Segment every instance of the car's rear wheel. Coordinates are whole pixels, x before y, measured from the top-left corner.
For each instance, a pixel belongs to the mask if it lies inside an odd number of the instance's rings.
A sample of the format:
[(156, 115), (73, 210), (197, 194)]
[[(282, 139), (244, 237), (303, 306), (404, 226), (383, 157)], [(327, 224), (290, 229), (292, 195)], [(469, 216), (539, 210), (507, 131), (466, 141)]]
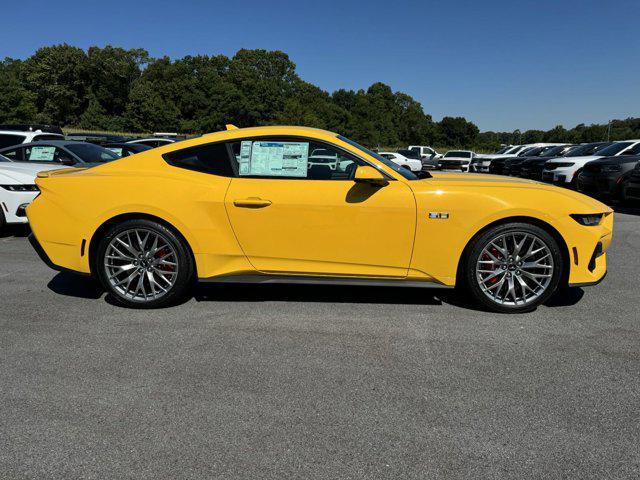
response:
[(510, 223), (491, 228), (473, 240), (465, 260), (464, 279), (467, 287), (477, 302), (490, 310), (505, 313), (516, 313), (530, 311), (546, 301), (558, 287), (564, 268), (563, 257), (557, 241), (545, 230), (535, 225), (524, 223)]
[(135, 308), (157, 308), (174, 304), (185, 296), (194, 278), (194, 262), (185, 242), (170, 229), (161, 224), (149, 220), (141, 219), (125, 221), (110, 228), (100, 242), (95, 260), (94, 269), (103, 286), (113, 297), (116, 302), (124, 306)]
[(5, 229), (6, 223), (5, 217), (3, 212), (2, 211), (0, 206), (0, 236), (2, 236)]

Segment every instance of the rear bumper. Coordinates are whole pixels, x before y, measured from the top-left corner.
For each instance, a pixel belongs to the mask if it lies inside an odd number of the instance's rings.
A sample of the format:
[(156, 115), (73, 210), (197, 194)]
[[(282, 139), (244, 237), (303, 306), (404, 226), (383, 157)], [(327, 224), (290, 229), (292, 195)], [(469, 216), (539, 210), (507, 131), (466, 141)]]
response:
[(48, 266), (52, 269), (58, 271), (62, 271), (63, 269), (57, 265), (54, 264), (50, 259), (38, 241), (33, 233), (28, 235), (28, 239), (31, 245), (34, 249), (41, 260)]
[(54, 263), (49, 257), (38, 241), (34, 233), (30, 233), (28, 237), (30, 243), (34, 249), (41, 260), (50, 268), (56, 271), (65, 272), (71, 272), (79, 275), (90, 276), (90, 274), (62, 267)]

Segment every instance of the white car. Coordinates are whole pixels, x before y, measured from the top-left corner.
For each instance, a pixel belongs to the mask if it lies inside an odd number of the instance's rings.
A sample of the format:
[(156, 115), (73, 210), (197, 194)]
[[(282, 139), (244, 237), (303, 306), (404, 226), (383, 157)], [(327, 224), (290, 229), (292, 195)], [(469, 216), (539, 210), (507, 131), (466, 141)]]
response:
[(377, 152), (382, 156), (402, 167), (406, 168), (414, 172), (420, 172), (422, 169), (422, 161), (420, 160), (408, 158), (401, 154), (396, 152)]
[(0, 148), (3, 148), (15, 145), (37, 141), (48, 140), (63, 140), (65, 139), (64, 135), (53, 133), (44, 132), (40, 129), (33, 131), (3, 130), (0, 130)]
[(420, 154), (421, 158), (434, 159), (443, 157), (436, 150), (431, 147), (427, 146), (422, 146), (412, 145), (407, 148)]
[(50, 166), (36, 163), (18, 162), (11, 162), (0, 155), (0, 233), (6, 224), (28, 223), (25, 211), (26, 207), (40, 193), (35, 183), (35, 179), (38, 172), (48, 170), (67, 168), (58, 164)]
[(542, 180), (547, 183), (552, 183), (560, 186), (571, 187), (575, 185), (578, 176), (586, 164), (599, 158), (632, 155), (640, 155), (640, 140), (628, 140), (616, 142), (609, 146), (597, 151), (597, 155), (582, 156), (574, 157), (562, 157), (551, 160), (546, 163), (542, 175)]
[(443, 170), (459, 170), (463, 172), (469, 172), (470, 164), (476, 155), (474, 152), (465, 150), (454, 150), (452, 151), (448, 151), (438, 162), (438, 169)]

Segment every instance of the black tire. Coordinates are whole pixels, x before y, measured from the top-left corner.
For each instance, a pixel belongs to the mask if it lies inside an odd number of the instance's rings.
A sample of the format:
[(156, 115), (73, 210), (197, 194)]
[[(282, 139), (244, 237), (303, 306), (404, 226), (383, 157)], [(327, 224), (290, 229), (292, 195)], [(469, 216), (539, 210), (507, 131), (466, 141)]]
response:
[[(563, 276), (565, 267), (560, 245), (548, 232), (538, 226), (527, 223), (514, 222), (495, 226), (483, 232), (471, 241), (462, 265), (462, 280), (461, 285), (473, 298), (479, 305), (491, 311), (502, 313), (521, 313), (534, 310), (541, 304), (547, 301), (556, 290)], [(479, 275), (476, 271), (476, 266), (484, 250), (492, 240), (504, 234), (514, 234), (518, 235), (527, 234), (535, 237), (546, 245), (553, 261), (553, 273), (550, 280), (545, 289), (540, 292), (537, 297), (528, 302), (517, 305), (502, 304), (485, 293), (480, 285)]]
[(2, 208), (0, 205), (0, 237), (4, 235), (5, 228), (6, 226), (6, 222), (5, 218), (4, 213), (2, 210)]
[[(194, 261), (186, 242), (171, 229), (159, 223), (144, 219), (134, 219), (122, 222), (111, 227), (99, 242), (93, 264), (92, 272), (111, 296), (115, 303), (126, 307), (142, 309), (160, 308), (177, 304), (188, 294), (195, 281), (195, 268)], [(114, 238), (125, 232), (135, 230), (146, 231), (158, 235), (172, 247), (175, 253), (176, 264), (175, 268), (177, 272), (174, 283), (163, 292), (159, 298), (146, 299), (146, 291), (144, 300), (130, 298), (117, 289), (109, 280), (105, 260), (107, 249)]]

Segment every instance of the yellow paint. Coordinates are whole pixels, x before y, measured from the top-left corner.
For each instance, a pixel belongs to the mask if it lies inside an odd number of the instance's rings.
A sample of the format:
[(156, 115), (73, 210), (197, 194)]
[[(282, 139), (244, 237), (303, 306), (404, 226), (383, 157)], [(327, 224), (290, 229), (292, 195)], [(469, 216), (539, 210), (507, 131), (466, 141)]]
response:
[[(260, 127), (227, 130), (153, 149), (94, 168), (48, 172), (35, 180), (43, 193), (26, 209), (33, 231), (52, 261), (63, 268), (90, 273), (89, 255), (80, 256), (81, 240), (91, 241), (100, 225), (119, 215), (145, 215), (157, 217), (174, 226), (184, 236), (194, 254), (199, 278), (252, 272), (393, 278), (432, 281), (454, 286), (459, 259), (465, 247), (477, 232), (494, 222), (516, 217), (534, 218), (557, 230), (571, 252), (576, 247), (580, 263), (570, 262), (569, 283), (595, 282), (606, 273), (606, 254), (597, 259), (595, 272), (588, 272), (587, 265), (598, 240), (608, 248), (614, 220), (610, 209), (598, 201), (571, 191), (534, 182), (499, 176), (434, 172), (430, 179), (411, 181), (327, 131), (301, 127)], [(376, 168), (357, 167), (357, 181), (333, 180), (225, 178), (169, 166), (160, 155), (200, 144), (262, 136), (296, 136), (327, 142), (355, 154)], [(569, 214), (609, 213), (600, 226), (586, 227), (579, 225)], [(429, 212), (449, 213), (449, 219), (429, 219)]]

